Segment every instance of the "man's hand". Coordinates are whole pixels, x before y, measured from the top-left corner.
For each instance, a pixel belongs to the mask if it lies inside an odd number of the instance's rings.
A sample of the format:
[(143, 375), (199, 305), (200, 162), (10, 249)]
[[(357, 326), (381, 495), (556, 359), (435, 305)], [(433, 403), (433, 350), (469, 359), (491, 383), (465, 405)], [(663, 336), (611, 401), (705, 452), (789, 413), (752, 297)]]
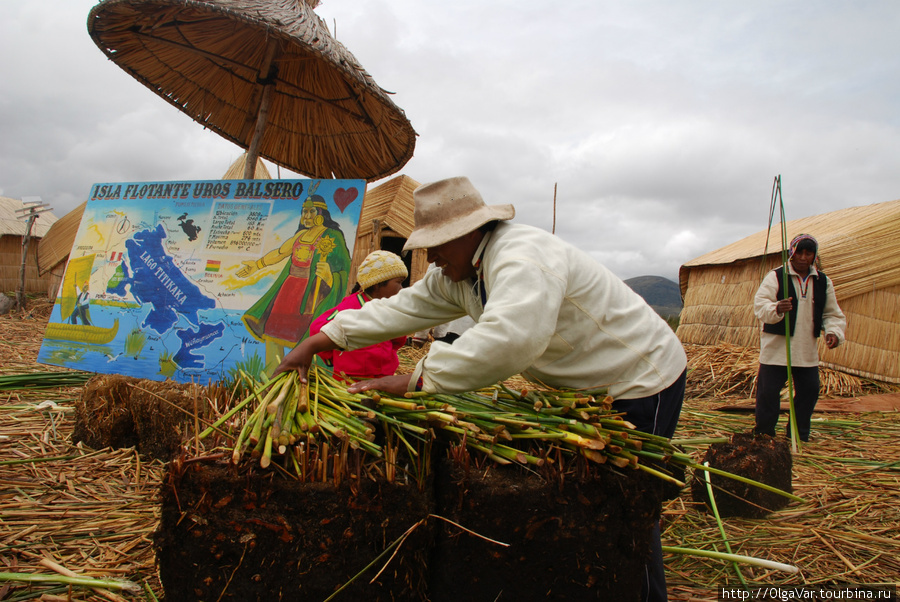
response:
[(282, 372), (292, 370), (296, 370), (299, 374), (300, 381), (306, 384), (308, 372), (314, 356), (318, 353), (325, 351), (337, 349), (337, 345), (334, 344), (328, 336), (320, 332), (311, 336), (305, 340), (287, 354), (276, 368), (272, 376), (276, 376)]
[(825, 344), (828, 349), (832, 349), (838, 346), (839, 342), (838, 338), (835, 334), (829, 333), (825, 335)]
[(404, 374), (400, 375), (393, 375), (380, 378), (362, 381), (353, 384), (348, 387), (349, 393), (360, 393), (371, 390), (378, 391), (401, 397), (407, 392), (411, 375), (409, 374)]
[(777, 301), (776, 306), (776, 311), (780, 314), (784, 314), (790, 311), (793, 307), (792, 299), (790, 296), (789, 298)]

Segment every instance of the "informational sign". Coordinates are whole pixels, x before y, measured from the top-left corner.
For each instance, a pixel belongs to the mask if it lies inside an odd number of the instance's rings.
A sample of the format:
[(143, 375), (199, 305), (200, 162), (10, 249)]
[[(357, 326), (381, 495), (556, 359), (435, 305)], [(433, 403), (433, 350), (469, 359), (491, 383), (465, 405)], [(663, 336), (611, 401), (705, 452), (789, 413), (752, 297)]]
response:
[(148, 379), (206, 383), (233, 380), (240, 369), (255, 376), (276, 366), (285, 350), (304, 338), (311, 320), (338, 303), (346, 293), (354, 242), (365, 190), (363, 180), (219, 180), (199, 181), (94, 184), (88, 200), (38, 358), (43, 363), (108, 374), (119, 374)]

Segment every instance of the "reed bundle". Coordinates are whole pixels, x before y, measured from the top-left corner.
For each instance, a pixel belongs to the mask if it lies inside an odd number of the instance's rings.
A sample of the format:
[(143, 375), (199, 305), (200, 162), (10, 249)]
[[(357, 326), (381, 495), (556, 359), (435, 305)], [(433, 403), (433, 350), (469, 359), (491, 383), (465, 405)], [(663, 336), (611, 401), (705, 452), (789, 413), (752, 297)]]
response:
[[(500, 464), (515, 464), (533, 469), (551, 467), (561, 455), (594, 463), (641, 470), (676, 485), (683, 486), (664, 466), (668, 463), (714, 473), (748, 483), (794, 499), (793, 495), (748, 479), (699, 464), (664, 437), (638, 431), (619, 413), (612, 411), (613, 399), (602, 389), (594, 391), (528, 390), (515, 391), (502, 383), (488, 389), (458, 394), (407, 393), (403, 398), (373, 392), (350, 394), (345, 385), (320, 368), (314, 366), (309, 372), (309, 384), (301, 383), (296, 372), (284, 372), (270, 382), (250, 386), (251, 393), (238, 407), (256, 402), (233, 444), (232, 461), (238, 465), (248, 453), (263, 469), (270, 466), (274, 457), (282, 457), (282, 466), (305, 480), (311, 472), (326, 478), (325, 469), (331, 465), (335, 482), (343, 477), (338, 471), (349, 464), (347, 452), (355, 449), (386, 461), (385, 472), (391, 481), (397, 467), (397, 449), (383, 448), (377, 443), (373, 423), (378, 420), (386, 432), (385, 439), (405, 448), (419, 483), (429, 473), (428, 453), (421, 453), (437, 436)], [(233, 411), (200, 434), (202, 439), (223, 425)], [(314, 449), (315, 462), (309, 462)]]
[(254, 385), (248, 401), (255, 398), (257, 404), (242, 428), (233, 451), (233, 461), (237, 464), (248, 450), (264, 469), (269, 465), (275, 448), (283, 456), (291, 445), (308, 443), (310, 447), (324, 434), (325, 441), (339, 439), (376, 457), (383, 457), (384, 449), (375, 443), (374, 422), (379, 420), (385, 429), (400, 439), (414, 456), (419, 455), (409, 440), (413, 438), (428, 444), (439, 430), (501, 464), (513, 463), (541, 465), (547, 460), (512, 446), (514, 441), (552, 441), (554, 445), (601, 463), (609, 460), (620, 466), (637, 465), (638, 457), (627, 449), (641, 451), (644, 442), (653, 436), (628, 431), (632, 426), (610, 410), (611, 399), (603, 393), (598, 401), (592, 395), (573, 392), (512, 391), (502, 386), (484, 391), (453, 395), (428, 395), (411, 393), (401, 398), (378, 393), (352, 394), (346, 391), (346, 384), (336, 380), (321, 368), (313, 367), (308, 385), (300, 382), (295, 372), (283, 373), (268, 383)]
[(686, 346), (689, 350), (687, 397), (722, 397), (733, 395), (750, 396), (755, 387), (755, 382), (759, 364), (758, 350), (722, 343), (715, 346), (700, 345)]
[[(759, 349), (723, 343), (715, 345), (685, 345), (688, 357), (688, 378), (686, 396), (691, 398), (714, 397), (722, 398), (736, 396), (751, 398), (755, 395), (756, 381), (759, 364)], [(853, 397), (865, 394), (897, 389), (897, 387), (883, 383), (875, 382), (844, 372), (825, 367), (820, 367), (820, 398)]]
[(0, 390), (43, 389), (82, 385), (94, 376), (93, 373), (78, 371), (36, 371), (24, 372), (9, 370), (0, 370)]

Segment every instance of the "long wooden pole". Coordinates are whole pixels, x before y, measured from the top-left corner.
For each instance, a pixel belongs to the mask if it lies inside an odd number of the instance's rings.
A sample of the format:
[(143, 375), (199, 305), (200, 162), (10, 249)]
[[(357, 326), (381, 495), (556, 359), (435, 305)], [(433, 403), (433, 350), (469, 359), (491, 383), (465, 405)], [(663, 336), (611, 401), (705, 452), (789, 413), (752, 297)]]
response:
[(254, 179), (256, 168), (260, 153), (260, 148), (267, 122), (268, 113), (273, 93), (275, 89), (275, 78), (277, 70), (274, 65), (274, 60), (278, 45), (278, 40), (272, 37), (269, 42), (263, 64), (260, 70), (260, 77), (264, 83), (257, 115), (256, 125), (248, 149), (244, 172), (244, 179)]
[(25, 289), (27, 258), (27, 254), (32, 228), (37, 214), (33, 208), (27, 220), (26, 231), (22, 240), (22, 257), (20, 269), (20, 283), (16, 295), (17, 303), (17, 307), (20, 311), (25, 309)]
[(552, 228), (551, 233), (555, 235), (556, 217), (556, 213), (557, 191), (557, 184), (559, 183), (554, 183), (553, 207), (553, 211)]

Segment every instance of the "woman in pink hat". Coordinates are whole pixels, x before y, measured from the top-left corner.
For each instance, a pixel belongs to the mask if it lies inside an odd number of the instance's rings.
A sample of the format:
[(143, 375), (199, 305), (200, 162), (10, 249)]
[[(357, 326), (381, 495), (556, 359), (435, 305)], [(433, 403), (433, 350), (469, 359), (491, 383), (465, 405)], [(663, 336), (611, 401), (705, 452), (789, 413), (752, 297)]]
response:
[[(347, 296), (331, 310), (319, 316), (311, 325), (309, 331), (310, 336), (314, 336), (341, 312), (360, 309), (373, 300), (391, 298), (402, 290), (404, 281), (408, 276), (408, 270), (402, 259), (394, 253), (382, 250), (371, 252), (360, 264), (357, 274), (357, 284), (353, 293)], [(355, 380), (380, 378), (394, 374), (399, 366), (399, 359), (397, 351), (406, 341), (406, 335), (358, 349), (344, 351), (336, 349), (320, 352), (319, 356), (328, 366), (332, 367), (335, 375), (340, 378), (345, 376)]]

